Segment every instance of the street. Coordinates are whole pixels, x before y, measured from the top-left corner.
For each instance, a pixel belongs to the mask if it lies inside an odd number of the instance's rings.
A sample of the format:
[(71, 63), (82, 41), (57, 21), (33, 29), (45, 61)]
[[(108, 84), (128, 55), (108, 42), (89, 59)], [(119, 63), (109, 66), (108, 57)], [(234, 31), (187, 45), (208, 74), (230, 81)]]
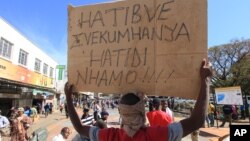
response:
[[(77, 141), (79, 136), (73, 127), (73, 126), (69, 118), (66, 118), (65, 113), (66, 112), (60, 113), (59, 111), (55, 111), (46, 118), (45, 119), (44, 115), (40, 115), (40, 119), (36, 122), (32, 124), (30, 131), (34, 131), (40, 128), (46, 128), (48, 131), (48, 136), (47, 140), (50, 141), (55, 136), (60, 133), (61, 129), (64, 127), (68, 127), (70, 128), (72, 132), (70, 136), (69, 137), (68, 141)], [(225, 128), (219, 128), (215, 127), (209, 128), (202, 128), (200, 129), (200, 133), (199, 140), (204, 141), (208, 141), (212, 139), (215, 139), (225, 134), (229, 134), (229, 131), (228, 124), (226, 124)], [(109, 112), (108, 125), (110, 127), (118, 127), (119, 129), (119, 116), (117, 108), (113, 109), (110, 108), (106, 110)], [(186, 117), (188, 116), (186, 116), (181, 114), (175, 113), (175, 121), (178, 121)], [(181, 139), (184, 141), (191, 141), (191, 136), (189, 135)], [(82, 116), (82, 109), (80, 108), (76, 110), (80, 118), (81, 114)], [(247, 123), (240, 123), (243, 124), (249, 124)], [(92, 113), (92, 111), (89, 112)], [(238, 123), (233, 123), (236, 124)]]

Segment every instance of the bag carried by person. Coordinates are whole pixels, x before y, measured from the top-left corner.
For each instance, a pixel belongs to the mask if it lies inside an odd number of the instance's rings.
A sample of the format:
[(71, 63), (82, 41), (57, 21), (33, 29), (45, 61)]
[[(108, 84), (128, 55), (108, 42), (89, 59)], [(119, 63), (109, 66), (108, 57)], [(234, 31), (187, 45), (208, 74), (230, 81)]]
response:
[(7, 127), (0, 128), (0, 132), (2, 136), (10, 136), (10, 130), (11, 132), (10, 127), (11, 126), (7, 126)]

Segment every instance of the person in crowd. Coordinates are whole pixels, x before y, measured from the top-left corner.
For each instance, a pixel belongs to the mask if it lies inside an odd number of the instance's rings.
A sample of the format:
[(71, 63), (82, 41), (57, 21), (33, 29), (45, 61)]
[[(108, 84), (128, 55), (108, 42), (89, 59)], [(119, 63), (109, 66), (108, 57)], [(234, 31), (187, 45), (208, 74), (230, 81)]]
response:
[(9, 126), (10, 122), (9, 122), (8, 118), (2, 115), (2, 111), (0, 109), (0, 128), (4, 128), (8, 126)]
[(64, 107), (63, 104), (60, 104), (59, 109), (62, 114), (63, 108)]
[(171, 97), (171, 107), (170, 107), (173, 111), (175, 104), (175, 98), (173, 97)]
[[(93, 126), (95, 126), (99, 128), (99, 129), (103, 129), (107, 128), (107, 124), (102, 120), (99, 119), (99, 120), (94, 123)], [(81, 141), (90, 141), (90, 139), (84, 136), (80, 135), (80, 137)]]
[(232, 114), (233, 110), (232, 112), (232, 106), (230, 105), (224, 105), (222, 108), (224, 116), (222, 124), (221, 123), (220, 127), (224, 127), (224, 126), (227, 120), (229, 123), (229, 125), (231, 125), (232, 119)]
[(136, 92), (132, 93), (132, 92), (122, 95), (121, 99), (119, 103), (119, 112), (122, 118), (122, 129), (116, 128), (112, 128), (100, 129), (96, 127), (86, 126), (88, 125), (82, 125), (80, 120), (74, 107), (72, 102), (72, 98), (73, 90), (74, 86), (66, 83), (65, 88), (66, 99), (68, 104), (69, 111), (69, 115), (74, 127), (79, 134), (88, 137), (93, 141), (120, 141), (118, 140), (127, 141), (141, 141), (145, 140), (156, 141), (171, 141), (175, 140), (176, 141), (181, 140), (181, 138), (193, 132), (201, 127), (205, 119), (205, 112), (207, 108), (208, 102), (209, 78), (212, 74), (209, 66), (204, 59), (200, 68), (200, 75), (201, 79), (200, 88), (199, 94), (193, 111), (190, 117), (187, 118), (178, 122), (167, 125), (148, 127), (145, 126), (146, 117), (145, 114), (144, 97), (144, 93)]
[(248, 117), (249, 117), (249, 105), (247, 101), (247, 99), (244, 100), (245, 112), (245, 116)]
[(100, 120), (107, 124), (108, 116), (109, 118), (109, 113), (107, 111), (103, 111), (101, 112), (101, 116)]
[(25, 114), (24, 113), (24, 108), (20, 107), (19, 106), (18, 111), (16, 115), (12, 121), (12, 125), (10, 126), (14, 127), (11, 129), (13, 129), (11, 135), (11, 141), (23, 141), (31, 139), (28, 137), (30, 136), (27, 131), (29, 128), (31, 123), (32, 123), (29, 117)]
[(239, 118), (245, 120), (246, 116), (245, 115), (245, 108), (244, 104), (240, 106), (241, 117)]
[(53, 141), (66, 141), (70, 135), (71, 133), (70, 129), (67, 127), (63, 127), (61, 130), (60, 134), (56, 135), (52, 140)]
[(153, 100), (151, 98), (149, 101), (149, 111), (153, 111)]
[[(207, 113), (205, 117), (205, 120), (207, 124), (208, 129), (210, 126), (210, 121), (208, 115), (208, 110)], [(204, 128), (206, 128), (205, 121), (203, 127)]]
[(96, 101), (95, 100), (93, 109), (94, 113), (94, 118), (96, 122), (100, 117), (99, 113), (101, 109), (98, 103), (100, 102)]
[(213, 127), (214, 125), (214, 116), (215, 108), (213, 104), (211, 103), (209, 103), (208, 108), (208, 119), (209, 117), (210, 125), (209, 126)]
[(40, 114), (42, 109), (42, 107), (40, 103), (37, 103), (36, 106), (38, 114)]
[(108, 99), (106, 102), (107, 108), (111, 107), (110, 106), (110, 103)]
[(68, 113), (68, 109), (67, 106), (68, 108), (67, 103), (65, 103), (64, 106), (66, 118), (70, 117), (69, 116)]
[(93, 125), (94, 121), (94, 119), (93, 115), (90, 115), (89, 113), (89, 109), (88, 108), (84, 108), (82, 118), (81, 116), (81, 121), (83, 125)]
[(24, 114), (26, 114), (29, 118), (32, 113), (30, 106), (26, 106), (25, 109)]
[(50, 107), (48, 103), (46, 103), (45, 107), (44, 105), (45, 115), (45, 119), (47, 117), (50, 111)]
[(105, 102), (104, 100), (101, 100), (101, 107), (102, 109), (106, 109)]
[(31, 109), (31, 113), (30, 117), (31, 117), (33, 122), (34, 122), (38, 115), (37, 109), (34, 105)]
[(237, 120), (238, 118), (238, 107), (236, 105), (232, 105), (232, 118), (233, 120)]
[(98, 127), (99, 129), (103, 129), (108, 128), (107, 123), (102, 120), (99, 120), (95, 122), (94, 126)]
[(151, 111), (146, 114), (149, 122), (150, 126), (163, 126), (163, 125), (167, 126), (171, 123), (173, 122), (172, 119), (171, 115), (168, 114), (168, 113), (161, 111), (160, 106), (161, 103), (159, 98), (154, 98), (152, 102), (153, 104), (153, 111)]
[(161, 109), (162, 111), (167, 113), (171, 118), (172, 121), (174, 121), (174, 115), (173, 111), (169, 108), (167, 102), (165, 100), (161, 100)]
[(114, 109), (115, 108), (115, 104), (113, 99), (111, 102), (111, 108)]
[(53, 110), (53, 104), (51, 102), (49, 105), (49, 113), (52, 114)]
[[(29, 131), (30, 127), (32, 123), (32, 119), (30, 117), (23, 113), (23, 108), (21, 107), (19, 108), (18, 109), (18, 115), (17, 119), (20, 121), (23, 126), (25, 135), (25, 139), (28, 140), (30, 139), (31, 135)], [(29, 109), (31, 108), (29, 107), (28, 107)]]
[(7, 119), (8, 118), (2, 115), (2, 111), (0, 109), (0, 141), (5, 137), (2, 136), (6, 136), (4, 135), (9, 134), (10, 130), (9, 126), (10, 124), (9, 120)]
[[(89, 114), (89, 109), (88, 108), (84, 108), (82, 118), (81, 116), (81, 121), (83, 125), (87, 125), (91, 126), (94, 125), (95, 119), (94, 121), (94, 116)], [(88, 138), (84, 136), (80, 135), (81, 140), (84, 141), (89, 141), (89, 138)]]

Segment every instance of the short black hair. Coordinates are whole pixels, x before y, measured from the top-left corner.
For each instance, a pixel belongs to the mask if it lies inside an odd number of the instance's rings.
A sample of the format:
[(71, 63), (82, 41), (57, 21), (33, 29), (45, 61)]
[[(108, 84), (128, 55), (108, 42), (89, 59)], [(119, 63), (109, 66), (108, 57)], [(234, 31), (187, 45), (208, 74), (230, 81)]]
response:
[(155, 107), (159, 107), (160, 105), (160, 99), (158, 98), (154, 98), (152, 102), (153, 106)]
[(110, 114), (106, 111), (102, 111), (101, 114), (102, 117), (106, 115), (108, 115)]
[(67, 127), (63, 127), (61, 131), (61, 134), (64, 134), (65, 132), (71, 130)]
[(124, 95), (123, 95), (120, 101), (121, 104), (130, 105), (134, 105), (140, 101), (140, 98), (133, 93), (128, 93)]

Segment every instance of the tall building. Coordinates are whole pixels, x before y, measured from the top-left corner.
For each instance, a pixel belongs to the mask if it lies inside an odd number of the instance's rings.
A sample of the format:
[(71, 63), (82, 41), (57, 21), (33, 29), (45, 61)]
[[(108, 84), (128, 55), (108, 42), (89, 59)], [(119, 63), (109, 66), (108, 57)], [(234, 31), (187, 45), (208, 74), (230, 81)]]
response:
[(53, 101), (56, 90), (55, 73), (58, 63), (52, 59), (49, 55), (44, 52), (27, 38), (23, 35), (11, 25), (7, 21), (0, 17), (0, 108), (4, 113), (13, 106), (30, 106), (40, 104), (44, 104), (48, 100)]

